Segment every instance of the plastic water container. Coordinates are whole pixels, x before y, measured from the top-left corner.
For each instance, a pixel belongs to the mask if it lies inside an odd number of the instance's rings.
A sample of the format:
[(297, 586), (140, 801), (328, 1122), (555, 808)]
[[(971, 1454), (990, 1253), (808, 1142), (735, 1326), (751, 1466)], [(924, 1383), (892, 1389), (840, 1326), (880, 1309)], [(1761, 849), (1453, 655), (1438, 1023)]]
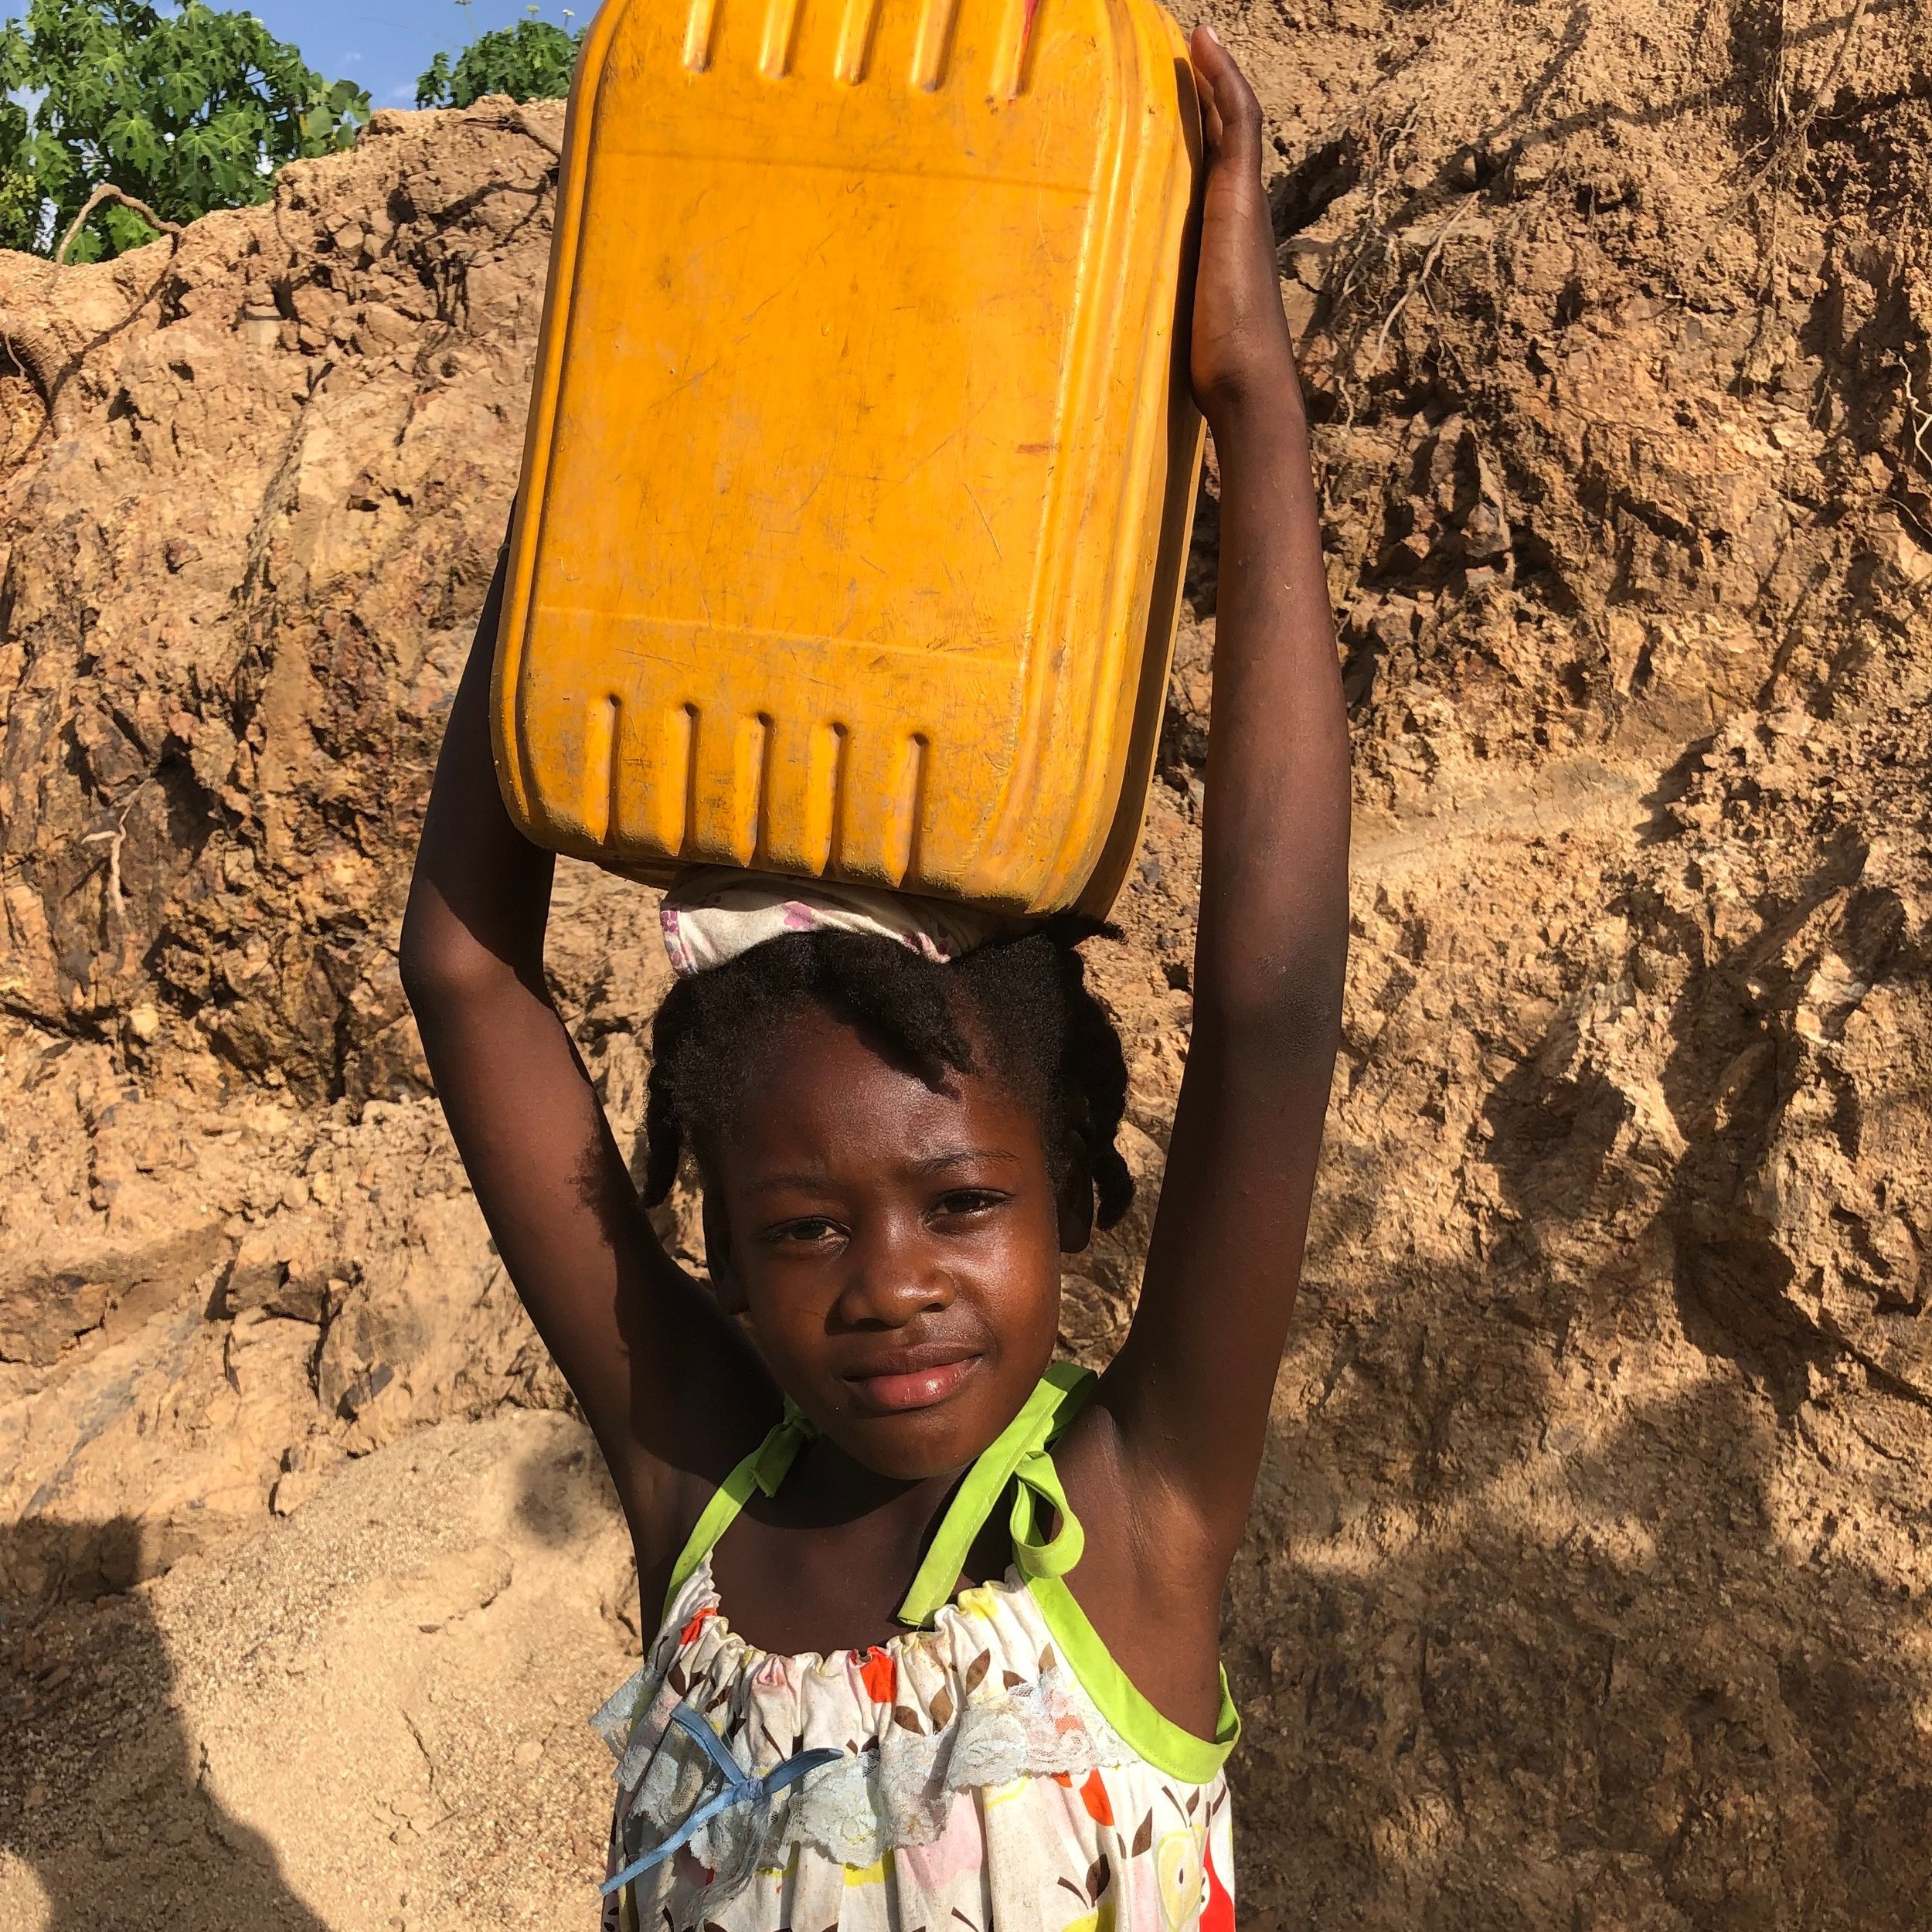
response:
[(884, 884), (1036, 912), (1110, 905), (1131, 860), (1151, 779), (1193, 506), (1202, 430), (1188, 393), (1182, 320), (1199, 146), (1197, 107), (1182, 34), (1152, 0), (607, 0), (586, 38), (565, 136), (552, 267), (494, 688), (498, 767), (512, 816), (538, 842), (649, 879), (698, 861)]

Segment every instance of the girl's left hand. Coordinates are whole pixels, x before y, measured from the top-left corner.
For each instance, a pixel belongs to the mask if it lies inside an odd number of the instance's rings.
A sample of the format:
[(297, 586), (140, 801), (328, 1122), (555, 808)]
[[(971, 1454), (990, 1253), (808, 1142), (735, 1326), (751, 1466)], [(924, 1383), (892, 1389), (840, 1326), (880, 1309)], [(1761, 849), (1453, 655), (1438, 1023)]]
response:
[(1256, 402), (1301, 401), (1291, 339), (1281, 301), (1270, 211), (1262, 183), (1263, 119), (1254, 93), (1231, 56), (1204, 21), (1193, 30), (1190, 46), (1201, 109), (1206, 169), (1199, 257), (1193, 309), (1189, 374), (1196, 400), (1219, 439)]
[(1210, 743), (1206, 781), (1192, 1033), (1139, 1298), (1128, 1336), (1056, 1455), (1075, 1509), (1089, 1526), (1075, 1590), (1130, 1678), (1165, 1711), (1213, 1712), (1223, 1586), (1243, 1534), (1301, 1268), (1340, 1026), (1349, 927), (1349, 739), (1327, 590), (1315, 481), (1262, 176), (1261, 117), (1252, 91), (1212, 33), (1197, 27), (1192, 43), (1208, 156), (1191, 349), (1192, 385), (1214, 434), (1220, 480)]

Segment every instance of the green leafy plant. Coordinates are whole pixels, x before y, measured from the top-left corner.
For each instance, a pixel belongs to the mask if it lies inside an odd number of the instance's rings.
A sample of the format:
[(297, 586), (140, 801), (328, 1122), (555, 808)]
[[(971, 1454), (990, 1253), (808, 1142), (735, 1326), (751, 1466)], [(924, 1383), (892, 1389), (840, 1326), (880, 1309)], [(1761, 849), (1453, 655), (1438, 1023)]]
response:
[[(0, 244), (52, 253), (95, 189), (106, 183), (148, 205), (165, 223), (185, 223), (215, 209), (250, 205), (267, 199), (274, 168), (284, 162), (347, 148), (370, 111), (368, 94), (346, 81), (331, 84), (253, 16), (186, 0), (168, 17), (145, 0), (31, 0), (26, 17), (0, 26), (0, 87), (33, 103), (30, 111), (10, 100), (0, 110)], [(94, 211), (69, 252), (73, 260), (99, 260), (155, 239), (155, 229), (127, 206), (113, 203)]]
[(10, 100), (0, 100), (0, 247), (23, 250), (30, 249), (43, 219), (43, 198), (33, 173), (22, 159), (29, 132), (30, 120), (24, 107)]
[[(417, 100), (419, 107), (467, 107), (488, 94), (507, 95), (516, 101), (563, 97), (569, 94), (582, 35), (540, 19), (535, 5), (512, 27), (491, 30), (476, 38), (456, 57), (440, 52), (417, 83)], [(567, 9), (563, 14), (566, 23), (575, 15)], [(471, 0), (457, 0), (467, 11)]]

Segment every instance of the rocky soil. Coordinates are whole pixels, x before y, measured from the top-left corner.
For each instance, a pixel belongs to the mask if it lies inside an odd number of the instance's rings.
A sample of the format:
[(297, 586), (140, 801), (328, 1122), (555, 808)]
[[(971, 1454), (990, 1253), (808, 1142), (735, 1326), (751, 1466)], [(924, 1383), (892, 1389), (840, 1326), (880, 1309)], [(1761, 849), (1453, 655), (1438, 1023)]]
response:
[[(1226, 1635), (1241, 1702), (1243, 1914), (1253, 1927), (1751, 1932), (1922, 1927), (1932, 1890), (1932, 11), (1920, 0), (1230, 2), (1214, 11), (1269, 110), (1284, 284), (1314, 406), (1359, 758), (1355, 957), (1309, 1274)], [(492, 1252), (427, 1090), (392, 954), (430, 760), (513, 490), (548, 243), (555, 108), (380, 115), (353, 155), (286, 169), (273, 202), (94, 267), (0, 257), (0, 1928), (587, 1925), (607, 1787), (580, 1717), (628, 1667), (638, 1616), (608, 1492)], [(1152, 1184), (1182, 1063), (1216, 559), (1210, 471), (1159, 784), (1119, 944), (1093, 950), (1133, 1061), (1132, 1156)], [(665, 981), (647, 893), (573, 868), (562, 890), (553, 971), (621, 1132), (636, 1131), (648, 1017)], [(1104, 1356), (1129, 1310), (1145, 1209), (1068, 1281), (1067, 1346)]]

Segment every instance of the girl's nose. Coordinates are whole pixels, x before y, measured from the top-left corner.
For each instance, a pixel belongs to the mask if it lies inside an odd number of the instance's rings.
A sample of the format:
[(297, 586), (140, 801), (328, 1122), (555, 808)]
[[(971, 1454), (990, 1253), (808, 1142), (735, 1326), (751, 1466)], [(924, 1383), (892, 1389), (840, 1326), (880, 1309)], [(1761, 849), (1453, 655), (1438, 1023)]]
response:
[(949, 1266), (922, 1230), (900, 1230), (887, 1226), (869, 1230), (848, 1249), (848, 1269), (835, 1310), (841, 1319), (855, 1326), (900, 1327), (951, 1304), (957, 1289)]

